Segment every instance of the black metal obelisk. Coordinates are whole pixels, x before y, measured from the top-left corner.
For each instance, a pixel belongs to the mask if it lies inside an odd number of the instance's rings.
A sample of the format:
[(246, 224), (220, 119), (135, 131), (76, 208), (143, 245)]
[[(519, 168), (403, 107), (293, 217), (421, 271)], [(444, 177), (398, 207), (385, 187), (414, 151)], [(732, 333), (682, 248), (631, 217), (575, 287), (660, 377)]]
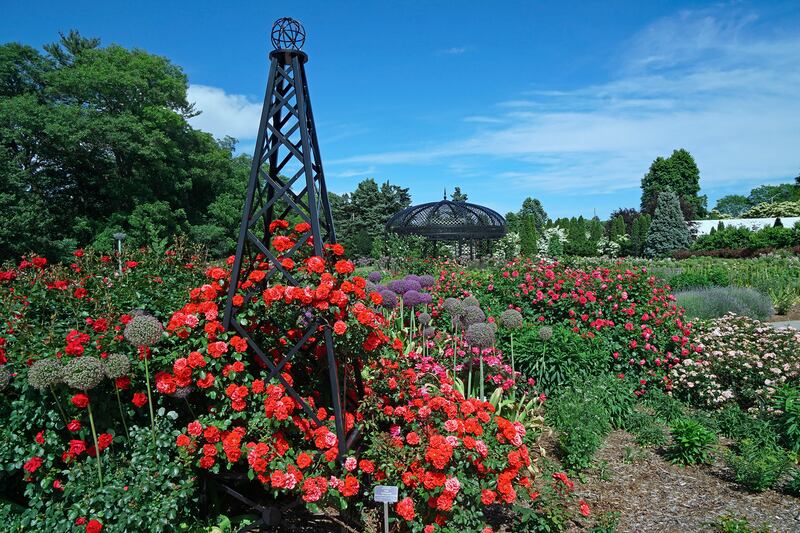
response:
[[(314, 320), (303, 328), (304, 334), (294, 346), (290, 346), (277, 363), (265, 353), (271, 347), (261, 346), (236, 316), (248, 305), (250, 297), (246, 295), (240, 308), (233, 305), (233, 299), (241, 280), (246, 280), (250, 267), (258, 261), (268, 261), (270, 266), (265, 279), (250, 291), (251, 296), (277, 275), (283, 277), (282, 284), (299, 285), (293, 275), (285, 269), (271, 248), (269, 229), (271, 221), (292, 215), (308, 223), (310, 228), (306, 234), (301, 236), (293, 248), (280, 254), (283, 258), (290, 257), (312, 236), (315, 255), (322, 256), (324, 243), (335, 243), (335, 233), (329, 204), (304, 65), (309, 57), (300, 50), (305, 40), (304, 28), (295, 19), (283, 18), (275, 22), (272, 31), (272, 43), (275, 48), (269, 55), (271, 61), (266, 91), (247, 190), (224, 316), (224, 328), (233, 330), (246, 339), (250, 347), (270, 370), (270, 379), (277, 378), (303, 409), (317, 424), (321, 424), (316, 413), (281, 375), (282, 368), (313, 338), (317, 338), (322, 321)], [(331, 407), (334, 412), (340, 459), (348, 449), (336, 361), (330, 327), (324, 325), (322, 335), (325, 346), (331, 394)]]

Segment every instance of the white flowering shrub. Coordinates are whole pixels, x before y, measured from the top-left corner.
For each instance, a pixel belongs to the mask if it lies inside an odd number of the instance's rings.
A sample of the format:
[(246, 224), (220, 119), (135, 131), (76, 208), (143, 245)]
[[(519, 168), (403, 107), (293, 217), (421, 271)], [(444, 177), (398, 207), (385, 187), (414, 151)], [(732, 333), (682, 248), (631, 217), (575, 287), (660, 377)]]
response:
[(494, 249), (493, 258), (505, 261), (509, 261), (519, 256), (521, 251), (520, 240), (519, 234), (515, 232), (508, 232), (507, 234), (497, 241)]
[(755, 409), (769, 402), (778, 389), (785, 384), (800, 385), (800, 331), (793, 329), (776, 329), (760, 321), (732, 314), (728, 314), (721, 318), (698, 324), (696, 341), (703, 347), (696, 359), (685, 359), (671, 371), (674, 394), (699, 406), (716, 407), (729, 402), (736, 402), (744, 409)]
[(538, 252), (540, 256), (559, 256), (563, 251), (563, 246), (567, 239), (566, 230), (560, 227), (552, 227), (544, 230), (543, 234), (537, 242), (538, 248)]

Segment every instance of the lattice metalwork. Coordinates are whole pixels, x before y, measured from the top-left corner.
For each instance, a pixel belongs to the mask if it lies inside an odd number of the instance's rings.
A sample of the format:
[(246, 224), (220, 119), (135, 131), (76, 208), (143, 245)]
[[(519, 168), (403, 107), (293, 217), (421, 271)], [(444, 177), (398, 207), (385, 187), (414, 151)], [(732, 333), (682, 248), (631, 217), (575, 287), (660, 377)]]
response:
[[(334, 412), (340, 456), (344, 455), (357, 433), (346, 435), (337, 364), (331, 331), (317, 319), (297, 317), (298, 328), (304, 333), (287, 346), (277, 361), (267, 354), (274, 346), (260, 346), (257, 334), (239, 318), (246, 309), (252, 296), (260, 293), (265, 285), (279, 277), (284, 284), (299, 285), (293, 275), (282, 266), (276, 251), (271, 248), (269, 226), (273, 220), (286, 218), (308, 222), (309, 228), (293, 248), (280, 254), (282, 258), (292, 258), (311, 236), (316, 256), (323, 256), (323, 244), (336, 242), (304, 66), (309, 57), (295, 46), (299, 43), (296, 39), (287, 45), (281, 36), (286, 34), (287, 19), (280, 19), (272, 30), (275, 46), (289, 46), (271, 51), (269, 75), (240, 229), (223, 322), (224, 328), (234, 330), (247, 341), (250, 347), (270, 371), (269, 379), (276, 378), (316, 424), (321, 424), (315, 409), (310, 407), (297, 392), (297, 380), (293, 387), (280, 375), (285, 365), (301, 351), (309, 351), (322, 341), (325, 347), (331, 405)], [(270, 263), (265, 279), (248, 290), (240, 307), (233, 305), (234, 296), (248, 276), (252, 266), (264, 262)], [(298, 22), (291, 20), (289, 37), (305, 34)]]
[(458, 241), (493, 239), (501, 238), (506, 232), (506, 223), (504, 218), (495, 211), (483, 206), (469, 203), (444, 199), (438, 202), (427, 203), (409, 207), (395, 214), (386, 224), (386, 230), (402, 235), (420, 235), (435, 240)]

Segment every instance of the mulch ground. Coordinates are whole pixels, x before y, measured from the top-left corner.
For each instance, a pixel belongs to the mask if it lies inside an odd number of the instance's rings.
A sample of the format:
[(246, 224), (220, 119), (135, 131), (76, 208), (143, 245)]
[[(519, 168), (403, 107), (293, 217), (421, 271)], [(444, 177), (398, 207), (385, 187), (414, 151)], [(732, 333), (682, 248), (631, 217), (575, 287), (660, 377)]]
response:
[(735, 485), (725, 464), (719, 460), (712, 465), (685, 467), (670, 464), (656, 450), (638, 447), (632, 436), (624, 431), (616, 431), (610, 435), (596, 457), (597, 467), (589, 472), (583, 484), (576, 483), (576, 490), (590, 505), (593, 513), (620, 512), (619, 532), (675, 532), (716, 531), (710, 524), (722, 515), (746, 518), (753, 528), (765, 524), (774, 532), (800, 532), (800, 499), (771, 490), (760, 493), (751, 493)]

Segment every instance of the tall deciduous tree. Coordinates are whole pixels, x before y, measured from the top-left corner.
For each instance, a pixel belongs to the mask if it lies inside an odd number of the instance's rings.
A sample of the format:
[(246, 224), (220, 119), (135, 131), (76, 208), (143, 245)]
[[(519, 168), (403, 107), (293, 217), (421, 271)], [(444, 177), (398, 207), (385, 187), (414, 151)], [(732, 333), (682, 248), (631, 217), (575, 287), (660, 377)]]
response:
[(741, 195), (737, 195), (728, 195), (721, 198), (717, 201), (714, 209), (719, 212), (736, 218), (753, 206), (747, 197)]
[(689, 229), (683, 217), (679, 200), (677, 194), (670, 190), (660, 192), (654, 216), (649, 228), (645, 242), (644, 253), (650, 257), (666, 256), (677, 250), (686, 249), (689, 244)]
[(216, 141), (211, 135), (194, 129), (186, 121), (197, 112), (187, 100), (187, 79), (181, 69), (162, 57), (113, 45), (103, 48), (97, 39), (87, 39), (72, 31), (56, 43), (45, 46), (45, 53), (14, 43), (0, 46), (0, 172), (4, 185), (0, 194), (0, 260), (35, 251), (57, 258), (75, 246), (95, 244), (102, 248), (110, 246), (113, 231), (125, 230), (136, 245), (203, 226), (222, 228), (209, 208), (218, 197), (247, 176), (237, 173), (230, 147)]
[(658, 157), (654, 160), (642, 181), (641, 211), (653, 215), (657, 203), (658, 195), (669, 188), (678, 196), (685, 219), (692, 219), (705, 216), (706, 212), (707, 198), (699, 195), (700, 188), (699, 179), (699, 170), (693, 158), (689, 152), (683, 149), (674, 150), (668, 158)]

